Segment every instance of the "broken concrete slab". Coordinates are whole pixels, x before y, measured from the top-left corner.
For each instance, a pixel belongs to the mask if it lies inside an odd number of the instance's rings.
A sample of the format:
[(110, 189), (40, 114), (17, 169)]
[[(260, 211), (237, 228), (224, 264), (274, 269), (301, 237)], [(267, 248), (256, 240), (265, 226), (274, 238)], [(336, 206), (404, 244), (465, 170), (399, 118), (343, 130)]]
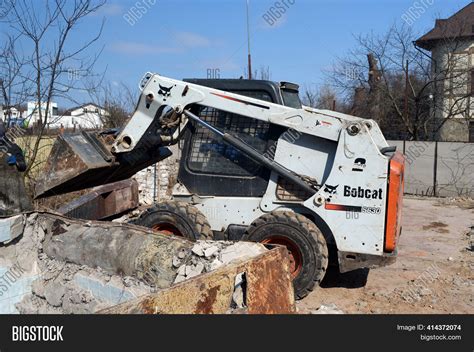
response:
[[(73, 280), (76, 285), (80, 288), (91, 294), (95, 298), (109, 303), (112, 305), (122, 303), (150, 292), (151, 291), (150, 287), (137, 285), (136, 282), (130, 281), (129, 277), (122, 279), (116, 276), (112, 277), (109, 281), (105, 282), (100, 275), (92, 275), (80, 272), (75, 275)], [(85, 301), (75, 299), (73, 302), (77, 304)], [(87, 299), (85, 302), (88, 303)]]
[(54, 216), (40, 216), (37, 222), (47, 229), (43, 246), (44, 253), (50, 257), (60, 261), (72, 263), (79, 265), (86, 265), (93, 268), (99, 267), (109, 274), (115, 275), (132, 276), (146, 281), (149, 285), (161, 288), (168, 287), (175, 280), (176, 270), (172, 264), (174, 254), (179, 252), (184, 248), (190, 249), (194, 244), (183, 239), (172, 239), (168, 237), (155, 234), (150, 230), (131, 225), (99, 222), (86, 222)]
[(215, 270), (224, 265), (225, 264), (218, 259), (216, 258), (210, 263), (209, 270), (207, 271), (211, 271)]
[(218, 253), (219, 249), (217, 246), (212, 246), (204, 250), (204, 256), (207, 258), (209, 258), (213, 256)]
[(58, 282), (53, 281), (44, 287), (44, 297), (48, 303), (49, 304), (54, 307), (60, 307), (62, 304), (62, 299), (66, 292), (66, 290), (65, 286)]
[(42, 281), (37, 279), (32, 284), (32, 293), (37, 296), (41, 298), (45, 298), (45, 286)]
[(5, 218), (0, 218), (0, 243), (7, 244), (12, 241), (18, 237), (23, 234), (25, 223), (25, 215), (21, 215)]
[(220, 250), (219, 246), (213, 244), (205, 241), (199, 241), (194, 245), (192, 249), (193, 253), (197, 255), (197, 256), (209, 258), (214, 255), (217, 254)]
[(203, 244), (197, 243), (199, 244), (194, 245), (192, 249), (192, 252), (198, 256), (204, 256), (204, 249), (202, 245)]
[(204, 264), (199, 262), (194, 265), (187, 265), (185, 269), (185, 273), (187, 278), (191, 278), (200, 275), (204, 270)]
[(259, 244), (259, 246), (255, 246), (255, 243), (245, 242), (237, 242), (231, 246), (229, 246), (221, 251), (220, 256), (220, 260), (224, 263), (230, 263), (237, 259), (247, 258), (261, 254), (265, 249), (264, 245)]
[[(217, 269), (222, 266), (235, 260), (239, 260), (256, 256), (268, 251), (262, 244), (254, 243), (226, 242), (222, 241), (218, 242), (210, 241), (197, 241), (191, 249), (192, 256), (188, 256), (186, 260), (180, 260), (176, 277), (174, 283), (179, 283), (196, 276), (204, 272), (209, 272)], [(174, 265), (178, 263), (177, 258), (173, 258)]]
[(241, 309), (245, 307), (245, 291), (246, 279), (244, 271), (243, 273), (240, 273), (235, 277), (234, 290), (232, 297), (233, 304), (235, 309)]

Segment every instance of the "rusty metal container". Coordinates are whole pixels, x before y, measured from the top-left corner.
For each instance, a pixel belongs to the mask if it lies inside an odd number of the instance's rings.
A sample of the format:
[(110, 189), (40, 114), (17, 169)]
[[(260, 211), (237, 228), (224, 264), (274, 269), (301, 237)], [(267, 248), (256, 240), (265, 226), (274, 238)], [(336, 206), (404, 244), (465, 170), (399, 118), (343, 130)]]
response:
[(60, 214), (72, 218), (88, 220), (106, 220), (136, 208), (139, 206), (139, 186), (136, 180), (128, 179), (130, 180), (121, 181), (102, 186), (95, 187), (88, 193), (64, 205), (56, 211)]
[[(251, 314), (296, 314), (296, 309), (293, 286), (289, 268), (289, 260), (286, 248), (277, 245), (271, 250), (256, 257), (227, 265), (209, 273), (204, 274), (157, 292), (98, 312), (100, 314)], [(235, 276), (241, 273), (245, 273), (246, 281), (246, 309), (232, 312), (229, 308), (233, 297)]]

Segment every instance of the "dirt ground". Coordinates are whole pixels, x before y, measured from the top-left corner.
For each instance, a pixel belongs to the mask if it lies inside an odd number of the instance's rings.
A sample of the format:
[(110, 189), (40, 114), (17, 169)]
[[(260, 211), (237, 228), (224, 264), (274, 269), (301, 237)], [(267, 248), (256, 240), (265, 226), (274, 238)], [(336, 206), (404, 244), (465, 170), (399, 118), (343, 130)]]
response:
[(296, 304), (300, 313), (312, 313), (322, 306), (335, 306), (344, 313), (355, 314), (406, 314), (459, 314), (474, 313), (474, 254), (470, 249), (470, 227), (474, 225), (474, 204), (436, 199), (404, 198), (403, 231), (399, 244), (399, 256), (396, 263), (387, 267), (369, 270), (360, 270), (340, 275), (336, 270), (329, 270), (320, 288), (316, 289), (307, 297)]

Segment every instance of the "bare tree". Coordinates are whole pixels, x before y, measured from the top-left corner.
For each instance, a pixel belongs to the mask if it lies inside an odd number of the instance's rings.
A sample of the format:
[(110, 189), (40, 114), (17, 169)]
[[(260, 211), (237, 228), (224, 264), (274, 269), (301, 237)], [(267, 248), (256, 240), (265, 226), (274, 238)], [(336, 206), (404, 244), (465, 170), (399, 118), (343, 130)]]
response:
[[(428, 55), (412, 44), (417, 37), (410, 27), (394, 25), (384, 35), (371, 34), (357, 36), (357, 47), (349, 52), (347, 56), (338, 59), (331, 71), (327, 72), (328, 80), (340, 93), (353, 103), (353, 113), (377, 120), (387, 135), (398, 134), (413, 140), (433, 138), (447, 121), (463, 116), (468, 117), (468, 107), (465, 103), (470, 93), (466, 91), (468, 81), (467, 68), (460, 69), (460, 56), (435, 65)], [(456, 36), (446, 35), (445, 42), (454, 53), (460, 44)], [(450, 100), (441, 99), (454, 91), (465, 92)]]
[(105, 128), (122, 128), (135, 110), (139, 95), (138, 91), (131, 89), (125, 82), (106, 82), (102, 79), (99, 81), (87, 83), (87, 91), (92, 102), (101, 107), (106, 111), (105, 115), (100, 117)]
[(317, 89), (309, 87), (306, 87), (302, 96), (302, 101), (304, 105), (312, 107), (319, 109), (332, 110), (337, 110), (342, 112), (344, 109), (344, 104), (340, 101), (336, 91), (329, 85), (326, 84)]
[(32, 82), (23, 76), (22, 71), (25, 65), (24, 58), (17, 49), (18, 47), (19, 38), (8, 34), (4, 34), (5, 39), (3, 45), (0, 49), (0, 95), (5, 116), (1, 116), (0, 118), (6, 118), (6, 125), (9, 126), (12, 118), (12, 109), (16, 108), (21, 111), (21, 106), (27, 99), (32, 87)]
[[(104, 4), (106, 0), (76, 0), (72, 1), (60, 0), (48, 0), (40, 2), (32, 0), (4, 0), (9, 10), (3, 19), (8, 25), (7, 30), (10, 37), (21, 43), (22, 52), (16, 47), (14, 53), (10, 53), (10, 57), (22, 57), (21, 66), (17, 74), (18, 80), (24, 80), (31, 90), (27, 94), (35, 102), (38, 119), (35, 139), (27, 152), (30, 165), (27, 172), (33, 167), (41, 147), (41, 142), (51, 117), (51, 109), (53, 101), (58, 98), (69, 99), (73, 90), (81, 89), (81, 78), (87, 77), (91, 75), (95, 63), (101, 51), (92, 49), (102, 33), (103, 21), (95, 35), (81, 43), (77, 43), (78, 39), (73, 36), (81, 25), (86, 17), (95, 12)], [(11, 75), (10, 68), (2, 67), (2, 74)]]
[(1, 1), (3, 2), (0, 2), (0, 23), (6, 17), (10, 9), (10, 3), (5, 1)]
[[(252, 75), (252, 79), (269, 80), (271, 80), (271, 73), (270, 68), (271, 67), (262, 65), (261, 64), (260, 69), (255, 69)], [(246, 67), (244, 71), (243, 78), (248, 79), (248, 68)]]

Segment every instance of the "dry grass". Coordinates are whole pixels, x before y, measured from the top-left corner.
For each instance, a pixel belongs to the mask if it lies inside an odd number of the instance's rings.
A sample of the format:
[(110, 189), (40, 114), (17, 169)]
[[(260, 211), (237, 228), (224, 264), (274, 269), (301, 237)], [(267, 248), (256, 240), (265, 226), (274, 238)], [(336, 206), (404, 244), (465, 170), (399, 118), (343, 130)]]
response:
[[(43, 168), (48, 158), (53, 145), (56, 139), (56, 136), (43, 136), (40, 142), (37, 156), (32, 167), (30, 171), (29, 178), (36, 179), (40, 174), (43, 170)], [(30, 164), (34, 146), (37, 140), (38, 136), (24, 136), (16, 139), (16, 143), (20, 146), (20, 148), (24, 151), (27, 163)]]

